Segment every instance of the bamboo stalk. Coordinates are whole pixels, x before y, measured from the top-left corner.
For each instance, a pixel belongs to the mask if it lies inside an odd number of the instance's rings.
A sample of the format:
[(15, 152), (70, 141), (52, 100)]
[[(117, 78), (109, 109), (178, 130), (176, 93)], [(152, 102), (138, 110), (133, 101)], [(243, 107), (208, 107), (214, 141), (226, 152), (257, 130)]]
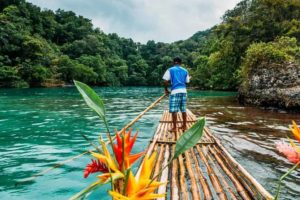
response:
[[(188, 198), (188, 194), (186, 185), (185, 180), (185, 170), (184, 166), (183, 159), (182, 155), (179, 155), (178, 159), (179, 163), (180, 175), (180, 186), (182, 194), (182, 198), (183, 200), (187, 200)], [(177, 134), (178, 134), (176, 131), (177, 138), (179, 138)]]
[[(158, 121), (161, 123), (174, 123), (171, 121)], [(193, 123), (197, 121), (191, 120), (188, 121), (187, 119), (187, 123)], [(179, 123), (183, 123), (183, 121), (178, 121), (178, 120), (175, 122)]]
[(218, 178), (219, 176), (223, 184), (229, 193), (231, 197), (231, 199), (236, 200), (238, 199), (232, 189), (229, 185), (220, 171), (216, 165), (215, 162), (211, 156), (212, 155), (207, 154), (207, 158), (209, 159), (216, 170)]
[[(164, 145), (160, 145), (160, 147), (156, 163), (153, 174), (153, 177), (157, 176), (159, 172), (162, 165), (161, 164), (163, 157), (164, 149)], [(162, 125), (165, 127), (166, 127), (166, 125)], [(161, 132), (163, 133), (166, 131)], [(160, 136), (163, 137), (163, 135)]]
[[(176, 144), (176, 141), (170, 141), (157, 140), (154, 142), (158, 143), (165, 144)], [(203, 145), (215, 144), (215, 142), (210, 142), (205, 141), (196, 143), (196, 144), (200, 145), (198, 144)], [(152, 142), (153, 142), (153, 140), (149, 140)]]
[(147, 112), (151, 109), (158, 103), (167, 95), (165, 94), (160, 97), (149, 106), (141, 113), (139, 115), (126, 125), (125, 126), (122, 130), (126, 130), (127, 129), (133, 125), (135, 123)]
[(181, 192), (182, 198), (183, 200), (187, 200), (188, 199), (188, 195), (187, 188), (185, 180), (185, 172), (183, 158), (181, 154), (178, 158), (179, 163), (180, 177), (180, 182), (179, 180)]
[(183, 154), (185, 154), (185, 158), (186, 160), (185, 165), (186, 163), (186, 168), (188, 172), (191, 183), (191, 187), (192, 197), (194, 199), (198, 199), (198, 200), (202, 199), (200, 197), (199, 190), (197, 184), (197, 182), (195, 178), (194, 173), (192, 169), (193, 168), (190, 157), (189, 151), (187, 151)]
[(273, 196), (267, 191), (265, 189), (259, 182), (255, 179), (233, 158), (223, 146), (218, 139), (213, 136), (207, 128), (203, 129), (215, 140), (218, 146), (223, 152), (226, 156), (228, 160), (230, 160), (235, 167), (239, 170), (240, 170), (243, 175), (252, 183), (262, 196), (268, 200), (272, 200), (273, 198)]
[[(273, 199), (273, 196), (267, 191), (265, 189), (261, 184), (257, 182), (257, 180), (252, 177), (237, 161), (233, 158), (223, 146), (219, 140), (205, 127), (204, 130), (207, 135), (215, 141), (217, 145), (220, 149), (225, 154), (227, 159), (225, 160), (232, 162), (231, 166), (232, 165), (234, 165), (236, 169), (238, 169), (241, 173), (241, 175), (245, 177), (258, 191), (264, 198), (268, 200)], [(193, 118), (191, 119), (196, 119), (195, 115), (189, 110), (187, 110), (187, 113)]]
[[(168, 162), (170, 156), (169, 145), (163, 145), (164, 148), (165, 146), (165, 150), (164, 155), (162, 161), (163, 159), (162, 167), (166, 166)], [(162, 172), (160, 179), (160, 182), (167, 182), (168, 178), (169, 167), (166, 167)], [(158, 188), (158, 192), (159, 194), (166, 193), (167, 187), (165, 183), (164, 185), (162, 185)], [(165, 141), (168, 135), (168, 133), (166, 130), (164, 136), (163, 140), (164, 139)], [(162, 200), (165, 198), (158, 198), (158, 200)], [(162, 149), (161, 152), (163, 151)]]
[[(176, 159), (177, 160), (173, 160), (172, 164), (171, 168), (172, 166), (171, 177), (171, 199), (173, 200), (177, 200), (179, 199), (178, 188), (179, 188), (178, 181), (178, 160)], [(172, 134), (172, 138), (173, 140), (177, 140), (176, 135), (177, 134)], [(174, 154), (175, 150), (175, 144), (173, 144), (172, 147), (172, 151)]]
[(40, 176), (42, 176), (52, 170), (61, 166), (78, 158), (90, 152), (91, 151), (85, 151), (87, 152), (83, 152), (83, 153), (76, 156), (72, 157), (71, 158), (59, 163), (58, 163), (51, 167), (47, 168), (46, 169), (41, 171), (42, 172), (37, 173), (32, 176), (28, 178), (23, 179), (16, 182), (15, 185), (16, 186), (25, 182), (33, 181), (35, 179)]
[(249, 185), (249, 184), (243, 174), (236, 168), (235, 167), (227, 158), (219, 148), (215, 148), (214, 146), (214, 149), (218, 155), (222, 158), (223, 163), (229, 170), (230, 171), (234, 173), (236, 178), (242, 185), (247, 192), (253, 197), (257, 197), (258, 193), (258, 191), (253, 191), (257, 189), (251, 187), (255, 187), (253, 185)]
[(224, 164), (222, 159), (219, 156), (212, 148), (208, 147), (209, 151), (211, 152), (222, 169), (227, 175), (233, 183), (236, 188), (237, 191), (243, 199), (247, 200), (251, 199), (248, 194), (245, 190), (244, 188), (238, 180)]
[(213, 170), (209, 164), (206, 158), (202, 152), (201, 148), (198, 146), (196, 146), (196, 148), (207, 169), (209, 176), (209, 177), (214, 188), (219, 198), (219, 199), (223, 200), (227, 200), (227, 197), (221, 185), (219, 180), (215, 174)]
[(195, 149), (191, 150), (191, 154), (195, 164), (195, 167), (197, 176), (196, 176), (198, 180), (199, 181), (203, 191), (204, 197), (205, 200), (212, 200), (213, 198), (211, 192), (211, 191), (208, 184), (206, 179), (199, 165), (197, 157), (196, 158), (195, 154), (193, 150)]

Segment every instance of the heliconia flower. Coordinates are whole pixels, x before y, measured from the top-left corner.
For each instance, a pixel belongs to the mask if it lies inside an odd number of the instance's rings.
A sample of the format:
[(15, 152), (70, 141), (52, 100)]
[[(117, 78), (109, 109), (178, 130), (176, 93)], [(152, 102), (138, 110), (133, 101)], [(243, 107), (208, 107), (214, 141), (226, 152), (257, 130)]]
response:
[(84, 178), (86, 178), (90, 175), (88, 174), (99, 172), (106, 173), (110, 172), (109, 171), (105, 163), (104, 163), (99, 160), (95, 160), (91, 159), (92, 161), (91, 163), (87, 164), (87, 165), (84, 171)]
[[(116, 137), (117, 143), (113, 145), (114, 152), (116, 156), (117, 161), (119, 166), (119, 170), (122, 170), (123, 165), (123, 161), (125, 170), (127, 169), (145, 153), (143, 152), (131, 155), (130, 154), (131, 151), (135, 141), (138, 134), (138, 132), (131, 138), (130, 138), (132, 130), (130, 129), (127, 134), (124, 128), (121, 134), (117, 132), (116, 135)], [(124, 161), (123, 160), (123, 139), (124, 141)]]
[(150, 176), (151, 176), (152, 169), (153, 169), (156, 157), (156, 152), (152, 154), (150, 158), (146, 155), (142, 165), (141, 172), (139, 176), (135, 178), (130, 170), (128, 178), (128, 183), (126, 189), (126, 193), (127, 194), (123, 195), (115, 191), (109, 191), (109, 194), (116, 200), (147, 200), (154, 199), (162, 197), (165, 197), (165, 194), (155, 194), (154, 191), (161, 185), (166, 183), (159, 182), (155, 181), (151, 182)]
[(276, 142), (276, 147), (280, 153), (281, 153), (286, 156), (287, 159), (291, 162), (295, 164), (298, 164), (296, 163), (300, 162), (300, 153), (297, 152), (295, 148), (291, 147), (293, 146), (289, 144), (284, 142), (278, 142), (277, 144)]
[(106, 167), (107, 167), (108, 171), (107, 173), (104, 173), (98, 176), (97, 176), (101, 181), (101, 183), (106, 183), (112, 179), (113, 180), (114, 180), (125, 177), (124, 176), (124, 174), (119, 170), (117, 165), (112, 157), (109, 152), (104, 141), (100, 141), (102, 146), (103, 154), (91, 152), (92, 156), (93, 156), (99, 160), (100, 162), (105, 163)]
[(295, 121), (292, 121), (293, 126), (292, 126), (291, 130), (295, 138), (300, 142), (300, 129), (297, 125)]

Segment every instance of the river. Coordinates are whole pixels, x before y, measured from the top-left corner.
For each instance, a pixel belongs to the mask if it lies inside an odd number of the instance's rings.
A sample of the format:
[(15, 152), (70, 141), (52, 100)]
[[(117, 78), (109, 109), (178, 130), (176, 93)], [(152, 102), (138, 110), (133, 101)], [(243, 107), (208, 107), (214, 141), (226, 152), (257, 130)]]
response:
[[(104, 132), (104, 127), (98, 118), (85, 104), (75, 88), (54, 88), (46, 89), (41, 88), (37, 89), (0, 89), (0, 199), (28, 199), (67, 199), (97, 179), (93, 177), (83, 179), (83, 169), (90, 160), (90, 156), (84, 156), (31, 181), (20, 185), (15, 185), (16, 181), (28, 177), (57, 163), (90, 149), (90, 145), (82, 138), (81, 134), (85, 134), (92, 140), (96, 141), (98, 135)], [(276, 151), (274, 143), (291, 135), (288, 126), (293, 118), (300, 124), (299, 115), (241, 106), (236, 102), (235, 93), (225, 92), (189, 91), (189, 108), (198, 116), (207, 116), (207, 125), (220, 140), (237, 161), (243, 165), (268, 191), (274, 194), (277, 180), (291, 165)], [(103, 87), (95, 89), (103, 98), (106, 104), (109, 123), (112, 129), (119, 129), (130, 121), (162, 94), (162, 88), (141, 87), (107, 88)], [(166, 99), (148, 113), (132, 128), (139, 131), (139, 136), (133, 151), (138, 152), (147, 146), (154, 133), (163, 109), (169, 106)], [(295, 172), (285, 180), (282, 192), (282, 199), (300, 199), (300, 173)], [(104, 186), (103, 190), (99, 190), (91, 195), (89, 199), (110, 199), (105, 193), (109, 186)]]

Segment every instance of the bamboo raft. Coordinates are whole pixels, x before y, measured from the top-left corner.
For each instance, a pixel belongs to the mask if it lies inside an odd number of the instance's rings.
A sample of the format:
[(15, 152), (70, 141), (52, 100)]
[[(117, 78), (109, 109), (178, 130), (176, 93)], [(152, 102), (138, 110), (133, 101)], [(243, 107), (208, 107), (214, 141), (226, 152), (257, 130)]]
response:
[[(190, 199), (198, 200), (203, 199), (209, 200), (214, 199), (228, 200), (230, 199), (237, 200), (241, 199), (245, 200), (256, 199), (274, 199), (271, 195), (230, 155), (217, 138), (205, 127), (203, 137), (194, 147), (183, 154), (162, 172), (161, 176), (157, 178), (158, 181), (167, 182), (169, 184), (160, 186), (157, 193), (167, 193), (166, 199), (178, 200), (181, 199), (185, 200)], [(153, 151), (157, 151), (158, 155), (155, 166), (153, 170), (152, 177), (156, 176), (160, 170), (165, 166), (175, 150), (175, 143), (182, 133), (179, 129), (175, 134), (168, 131), (172, 126), (171, 119), (171, 114), (165, 109), (155, 133), (148, 147), (147, 154), (150, 155)], [(189, 109), (187, 112), (187, 128), (191, 127), (196, 122), (196, 117)], [(183, 122), (180, 113), (177, 118), (178, 127)], [(141, 173), (139, 168), (138, 173)]]

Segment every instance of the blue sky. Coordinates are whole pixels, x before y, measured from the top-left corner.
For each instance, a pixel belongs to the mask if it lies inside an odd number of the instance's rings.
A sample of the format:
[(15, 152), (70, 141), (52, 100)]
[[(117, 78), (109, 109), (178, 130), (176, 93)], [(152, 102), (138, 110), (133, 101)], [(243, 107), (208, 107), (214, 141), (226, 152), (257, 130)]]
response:
[(91, 19), (95, 27), (98, 27), (106, 33), (116, 33), (120, 36), (133, 39), (135, 41), (145, 43), (149, 40), (154, 40), (158, 42), (173, 42), (179, 40), (186, 39), (198, 31), (207, 29), (216, 24), (221, 22), (221, 18), (225, 11), (233, 8), (241, 0), (155, 0), (27, 0), (40, 7), (55, 10), (59, 8), (66, 10), (72, 10), (77, 14), (85, 17)]

